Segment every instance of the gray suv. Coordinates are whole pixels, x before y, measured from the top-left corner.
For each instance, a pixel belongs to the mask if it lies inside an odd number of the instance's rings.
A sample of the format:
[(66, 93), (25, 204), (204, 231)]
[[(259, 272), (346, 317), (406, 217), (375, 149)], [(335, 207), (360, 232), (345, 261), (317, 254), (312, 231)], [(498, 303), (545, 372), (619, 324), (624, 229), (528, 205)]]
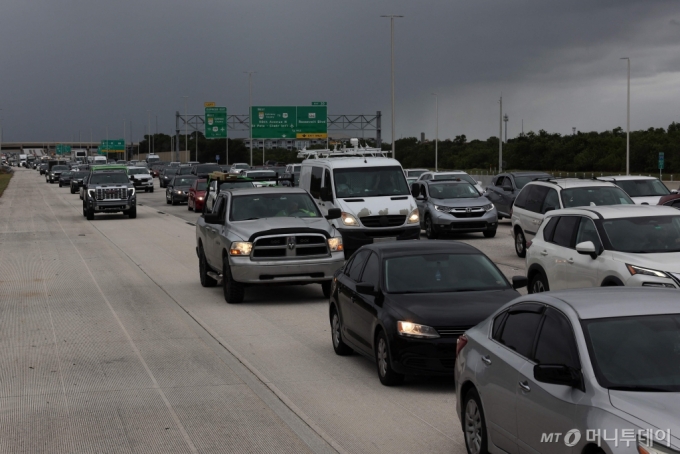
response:
[(418, 180), (412, 184), (411, 190), (419, 211), (421, 227), (425, 229), (428, 239), (436, 239), (441, 233), (459, 233), (482, 232), (486, 238), (490, 238), (496, 235), (498, 220), (497, 212), (493, 204), (469, 182), (456, 178), (448, 180)]
[(111, 213), (122, 212), (132, 218), (136, 218), (136, 196), (134, 186), (129, 181), (127, 173), (123, 170), (99, 170), (91, 172), (88, 182), (83, 191), (83, 215), (89, 220), (93, 220), (95, 213)]

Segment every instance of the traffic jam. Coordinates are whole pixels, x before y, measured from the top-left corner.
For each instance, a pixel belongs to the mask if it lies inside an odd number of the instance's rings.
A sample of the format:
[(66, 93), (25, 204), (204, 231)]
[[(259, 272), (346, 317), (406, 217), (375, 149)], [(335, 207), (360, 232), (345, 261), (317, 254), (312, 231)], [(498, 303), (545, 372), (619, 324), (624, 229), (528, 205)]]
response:
[[(196, 214), (195, 237), (200, 285), (221, 291), (227, 305), (246, 304), (255, 286), (316, 285), (327, 304), (328, 342), (337, 356), (360, 355), (373, 364), (380, 384), (396, 388), (415, 377), (446, 376), (455, 382), (456, 412), (469, 454), (533, 452), (626, 453), (680, 453), (680, 195), (655, 177), (626, 175), (596, 178), (564, 178), (541, 172), (506, 172), (492, 177), (486, 185), (465, 172), (406, 169), (379, 149), (360, 147), (354, 138), (347, 148), (299, 151), (297, 164), (273, 163), (255, 168), (243, 163), (228, 165), (170, 162), (157, 160), (96, 163), (48, 160), (32, 164), (48, 184), (63, 186), (81, 198), (83, 218), (105, 222), (111, 215), (137, 218), (138, 194), (146, 192)], [(493, 240), (526, 264), (511, 276), (483, 251)]]

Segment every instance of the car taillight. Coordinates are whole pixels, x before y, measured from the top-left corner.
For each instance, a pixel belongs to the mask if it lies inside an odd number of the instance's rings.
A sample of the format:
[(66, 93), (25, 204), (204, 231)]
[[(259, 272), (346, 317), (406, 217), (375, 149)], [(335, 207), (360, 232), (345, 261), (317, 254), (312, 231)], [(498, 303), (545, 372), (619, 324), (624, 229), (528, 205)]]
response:
[(532, 244), (532, 240), (528, 240), (527, 242), (526, 240), (526, 249), (528, 249)]
[(456, 358), (458, 357), (460, 352), (464, 348), (468, 341), (468, 337), (464, 334), (460, 336), (459, 336), (457, 340), (456, 347)]

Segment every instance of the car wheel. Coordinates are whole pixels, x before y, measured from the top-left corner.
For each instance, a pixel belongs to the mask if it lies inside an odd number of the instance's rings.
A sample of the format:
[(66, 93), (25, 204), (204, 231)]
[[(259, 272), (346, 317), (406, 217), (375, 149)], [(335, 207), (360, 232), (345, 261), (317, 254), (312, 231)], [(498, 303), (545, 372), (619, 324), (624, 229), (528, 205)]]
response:
[(243, 284), (233, 281), (227, 255), (223, 259), (223, 292), (225, 301), (230, 304), (237, 304), (243, 302), (245, 290)]
[(72, 186), (70, 190), (71, 194), (74, 194), (75, 192)]
[(91, 208), (87, 208), (86, 211), (86, 216), (87, 220), (94, 220), (94, 210)]
[(526, 256), (526, 240), (524, 235), (520, 228), (515, 235), (515, 247), (516, 253), (518, 257), (523, 258)]
[(492, 230), (487, 230), (483, 232), (484, 237), (488, 238), (492, 238), (496, 236), (497, 230), (498, 229), (494, 229)]
[(199, 274), (200, 282), (203, 287), (213, 287), (218, 283), (215, 279), (211, 277), (207, 274), (210, 268), (205, 257), (205, 254), (202, 245), (199, 248)]
[(60, 188), (64, 186), (62, 184), (60, 180), (59, 185)]
[(404, 375), (395, 372), (392, 367), (392, 364), (389, 352), (389, 347), (385, 333), (381, 331), (376, 335), (375, 352), (376, 362), (379, 378), (382, 384), (386, 386), (392, 386), (400, 384), (404, 380)]
[(154, 188), (152, 186), (149, 191), (149, 192), (153, 193), (154, 192)]
[(478, 394), (475, 389), (471, 389), (466, 395), (464, 399), (463, 412), (463, 424), (466, 447), (469, 454), (488, 454), (488, 440), (487, 431), (484, 414)]
[(531, 281), (529, 289), (529, 293), (533, 294), (536, 293), (540, 293), (549, 291), (549, 286), (547, 278), (543, 272), (539, 270), (534, 276)]
[(128, 214), (130, 219), (134, 219), (137, 217), (137, 213), (136, 206), (132, 208), (128, 211)]
[(321, 283), (322, 291), (325, 298), (330, 298), (331, 292), (332, 281), (326, 281)]
[(437, 237), (438, 236), (431, 218), (430, 215), (426, 215), (425, 222), (425, 227), (426, 237), (429, 239), (436, 239)]
[(83, 217), (86, 217), (87, 216), (87, 212), (85, 204), (83, 204), (82, 213)]
[(337, 311), (333, 307), (331, 314), (331, 325), (332, 341), (334, 350), (337, 355), (341, 356), (345, 356), (350, 355), (354, 350), (343, 342), (341, 332), (342, 326)]
[(175, 200), (174, 195), (172, 195), (171, 194), (171, 203), (174, 207), (175, 206), (179, 203)]

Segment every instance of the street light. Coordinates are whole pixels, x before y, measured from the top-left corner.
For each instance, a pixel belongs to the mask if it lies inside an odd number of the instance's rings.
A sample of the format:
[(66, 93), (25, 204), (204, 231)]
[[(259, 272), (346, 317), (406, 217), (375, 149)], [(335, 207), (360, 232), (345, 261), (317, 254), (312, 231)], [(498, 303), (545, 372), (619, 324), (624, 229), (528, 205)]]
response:
[(502, 160), (502, 148), (503, 144), (502, 135), (502, 124), (503, 126), (502, 119), (502, 109), (502, 95), (499, 102), (500, 103), (499, 124), (499, 158), (498, 173), (502, 173), (502, 167), (503, 169)]
[(630, 57), (624, 57), (620, 59), (628, 60), (627, 61), (628, 76), (627, 83), (627, 130), (626, 153), (626, 175), (630, 175), (629, 163), (630, 151)]
[(435, 171), (438, 171), (438, 93), (431, 93), (431, 95), (435, 96), (436, 104), (436, 118), (435, 149)]
[[(249, 86), (249, 107), (250, 139), (250, 165), (253, 166), (253, 142), (252, 125), (253, 121), (252, 112), (252, 75), (258, 73), (254, 71), (244, 71), (244, 73), (248, 74)], [(263, 163), (264, 166), (264, 160)]]
[(392, 158), (396, 159), (395, 150), (395, 90), (394, 67), (394, 18), (402, 18), (405, 16), (399, 15), (381, 15), (381, 17), (386, 18), (390, 18), (391, 22), (391, 91), (391, 103), (392, 113), (391, 117), (392, 153)]

